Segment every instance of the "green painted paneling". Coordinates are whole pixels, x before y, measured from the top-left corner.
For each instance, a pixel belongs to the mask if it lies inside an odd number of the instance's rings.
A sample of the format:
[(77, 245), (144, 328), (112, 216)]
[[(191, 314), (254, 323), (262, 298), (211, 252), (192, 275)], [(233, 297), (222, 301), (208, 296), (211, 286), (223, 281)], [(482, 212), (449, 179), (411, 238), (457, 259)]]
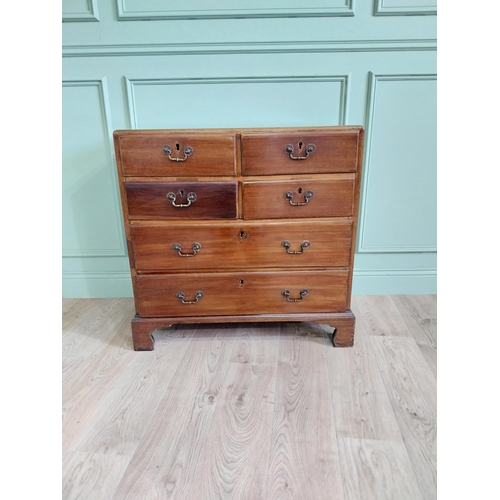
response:
[(436, 75), (372, 75), (370, 79), (369, 104), (365, 156), (365, 167), (358, 252), (397, 252), (436, 251), (436, 154)]
[(98, 13), (97, 0), (64, 0), (62, 4), (62, 18), (63, 22), (75, 22), (98, 21)]
[(63, 218), (62, 223), (63, 257), (86, 257), (106, 255), (115, 256), (125, 255), (122, 221), (119, 214), (119, 204), (114, 163), (110, 145), (111, 122), (108, 108), (105, 81), (80, 80), (63, 82), (63, 117), (62, 122), (63, 138), (63, 184), (62, 188)]
[(249, 127), (290, 126), (293, 122), (303, 126), (326, 125), (331, 124), (340, 125), (345, 123), (345, 114), (347, 75), (327, 77), (264, 78), (202, 79), (195, 82), (188, 80), (146, 80), (128, 81), (130, 120), (133, 128), (161, 128), (166, 126), (174, 128), (221, 127)]
[(375, 15), (432, 15), (436, 14), (437, 8), (437, 0), (376, 0), (375, 11)]
[[(63, 24), (63, 286), (64, 296), (131, 296), (131, 282), (126, 253), (111, 139), (112, 129), (137, 128), (296, 126), (363, 124), (366, 128), (366, 146), (353, 291), (357, 293), (434, 293), (436, 289), (436, 159), (435, 102), (436, 68), (435, 16), (427, 14), (419, 0), (315, 1), (300, 6), (305, 10), (294, 17), (279, 17), (288, 9), (299, 8), (297, 2), (282, 0), (266, 12), (264, 4), (252, 3), (259, 13), (244, 13), (250, 2), (205, 1), (205, 18), (199, 3), (191, 2), (97, 1), (63, 3), (63, 17), (82, 9), (99, 16), (99, 22), (67, 22)], [(308, 17), (315, 8), (350, 8), (351, 16), (333, 14)], [(217, 7), (227, 15), (230, 9), (239, 9), (245, 18), (210, 19)], [(123, 15), (139, 16), (147, 10), (158, 14), (146, 21), (124, 19)], [(189, 9), (195, 19), (162, 19)]]
[(291, 16), (353, 16), (352, 5), (353, 0), (310, 0), (306, 4), (301, 0), (288, 0), (272, 6), (268, 0), (240, 0), (236, 2), (232, 0), (185, 0), (177, 2), (166, 2), (162, 0), (117, 0), (118, 12), (118, 19), (152, 20), (166, 19), (217, 18), (260, 17)]

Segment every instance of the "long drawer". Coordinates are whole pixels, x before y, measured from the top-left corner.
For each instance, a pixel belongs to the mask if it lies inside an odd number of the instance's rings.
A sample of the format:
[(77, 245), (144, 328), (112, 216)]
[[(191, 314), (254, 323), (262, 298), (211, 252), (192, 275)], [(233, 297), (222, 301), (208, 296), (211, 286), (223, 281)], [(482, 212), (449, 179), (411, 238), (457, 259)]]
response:
[(157, 275), (137, 275), (135, 281), (139, 314), (144, 317), (182, 317), (196, 315), (273, 314), (326, 312), (344, 312), (347, 307), (347, 293), (349, 272), (345, 270), (339, 271), (330, 270), (326, 271), (261, 272), (200, 273)]
[(238, 222), (224, 223), (217, 222), (151, 225), (131, 225), (135, 265), (138, 271), (170, 270), (197, 270), (218, 268), (223, 269), (326, 267), (348, 267), (350, 260), (352, 221), (311, 221), (306, 222), (297, 221), (281, 222), (270, 221), (259, 223)]
[(180, 181), (178, 182), (124, 182), (129, 219), (218, 219), (237, 218), (237, 199), (238, 185), (237, 181), (229, 182), (210, 182)]
[(245, 219), (287, 218), (351, 216), (353, 212), (354, 202), (355, 177), (351, 174), (346, 174), (334, 179), (330, 178), (322, 179), (304, 179), (288, 181), (247, 181), (243, 183), (243, 215)]

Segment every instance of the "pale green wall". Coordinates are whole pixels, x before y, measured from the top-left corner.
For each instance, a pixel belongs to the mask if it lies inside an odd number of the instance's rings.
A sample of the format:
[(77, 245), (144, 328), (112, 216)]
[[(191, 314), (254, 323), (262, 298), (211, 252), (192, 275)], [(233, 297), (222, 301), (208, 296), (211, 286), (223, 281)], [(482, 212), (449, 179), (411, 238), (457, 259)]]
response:
[(353, 290), (355, 294), (436, 293), (436, 9), (433, 0), (282, 0), (275, 2), (256, 0), (63, 0), (63, 292), (66, 297), (128, 296), (132, 294), (112, 146), (113, 129), (140, 128), (298, 126), (361, 124), (366, 127), (365, 156)]

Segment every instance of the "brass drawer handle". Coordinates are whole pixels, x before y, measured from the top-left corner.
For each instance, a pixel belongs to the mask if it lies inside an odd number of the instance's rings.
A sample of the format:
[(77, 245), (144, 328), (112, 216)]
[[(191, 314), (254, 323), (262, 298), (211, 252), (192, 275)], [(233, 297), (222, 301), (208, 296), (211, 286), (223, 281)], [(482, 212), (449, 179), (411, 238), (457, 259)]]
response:
[(313, 192), (309, 190), (305, 193), (304, 197), (305, 201), (303, 202), (293, 202), (293, 194), (290, 190), (284, 193), (284, 198), (289, 201), (290, 205), (295, 206), (301, 206), (306, 205), (309, 201), (309, 200), (313, 198), (314, 194)]
[(298, 302), (303, 300), (309, 293), (308, 289), (304, 289), (300, 290), (299, 295), (300, 293), (300, 298), (296, 299), (290, 299), (290, 290), (286, 289), (282, 291), (282, 295), (286, 298), (287, 301), (292, 302)]
[(202, 247), (200, 243), (194, 242), (192, 245), (192, 253), (182, 253), (182, 247), (179, 243), (175, 243), (172, 247), (173, 250), (177, 252), (179, 256), (184, 257), (191, 257), (196, 255), (199, 250), (201, 250)]
[(177, 204), (175, 203), (176, 199), (176, 194), (172, 193), (174, 192), (169, 192), (166, 196), (173, 206), (176, 207), (182, 208), (190, 206), (192, 202), (196, 201), (197, 199), (197, 195), (193, 192), (188, 193), (186, 198), (188, 202), (187, 204)]
[(310, 242), (306, 240), (301, 243), (301, 250), (299, 251), (290, 251), (291, 244), (288, 240), (284, 240), (281, 245), (286, 251), (289, 254), (300, 254), (304, 253), (304, 250), (310, 246)]
[(198, 302), (204, 295), (202, 291), (197, 291), (194, 296), (195, 300), (191, 301), (184, 301), (185, 295), (183, 292), (177, 292), (176, 297), (184, 304), (194, 304)]
[[(316, 147), (314, 144), (310, 144), (306, 146), (305, 150), (306, 154), (306, 156), (296, 156), (298, 157), (293, 156), (294, 149), (294, 145), (288, 144), (284, 147), (284, 152), (289, 155), (289, 157), (293, 160), (303, 160), (307, 159), (310, 155), (314, 153), (316, 149)], [(300, 150), (302, 146), (302, 142), (298, 142), (299, 150)]]
[[(188, 157), (192, 156), (194, 152), (193, 148), (189, 146), (186, 146), (183, 148), (184, 158), (171, 157), (172, 149), (170, 145), (165, 145), (162, 149), (163, 153), (168, 156), (168, 158), (172, 161), (178, 162), (182, 162), (186, 161)], [(176, 147), (176, 149), (179, 150), (179, 145), (177, 142)]]

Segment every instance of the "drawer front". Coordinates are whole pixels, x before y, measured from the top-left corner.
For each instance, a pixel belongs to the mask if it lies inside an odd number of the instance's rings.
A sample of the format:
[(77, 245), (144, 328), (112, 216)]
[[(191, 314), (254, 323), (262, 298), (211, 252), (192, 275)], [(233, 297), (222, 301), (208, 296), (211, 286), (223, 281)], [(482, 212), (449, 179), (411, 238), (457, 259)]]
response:
[(268, 182), (254, 181), (245, 182), (243, 186), (243, 215), (245, 219), (285, 218), (348, 216), (353, 214), (355, 180), (353, 175), (352, 178), (332, 179), (281, 181), (272, 181)]
[(250, 268), (348, 267), (350, 256), (352, 225), (351, 221), (305, 222), (265, 222), (261, 224), (247, 223), (224, 225), (214, 223), (162, 226), (132, 226), (131, 231), (136, 267), (139, 271), (168, 270), (200, 270)]
[(124, 182), (129, 219), (224, 219), (237, 217), (237, 181), (233, 182)]
[(124, 176), (172, 176), (223, 175), (234, 175), (236, 171), (236, 161), (235, 157), (236, 145), (236, 136), (231, 134), (225, 135), (199, 135), (193, 136), (161, 133), (153, 135), (138, 135), (122, 136), (119, 140), (122, 169)]
[[(329, 312), (345, 312), (347, 304), (348, 271), (298, 271), (294, 272), (260, 272), (200, 273), (160, 275), (136, 275), (136, 287), (138, 298), (139, 314), (143, 317), (155, 317), (168, 316), (179, 317), (205, 315), (266, 314)], [(283, 293), (288, 290), (288, 299)]]
[(310, 134), (312, 133), (272, 134), (262, 135), (256, 134), (242, 135), (242, 165), (243, 173), (247, 175), (296, 174), (321, 173), (355, 172), (357, 168), (359, 136), (359, 132), (339, 132)]

